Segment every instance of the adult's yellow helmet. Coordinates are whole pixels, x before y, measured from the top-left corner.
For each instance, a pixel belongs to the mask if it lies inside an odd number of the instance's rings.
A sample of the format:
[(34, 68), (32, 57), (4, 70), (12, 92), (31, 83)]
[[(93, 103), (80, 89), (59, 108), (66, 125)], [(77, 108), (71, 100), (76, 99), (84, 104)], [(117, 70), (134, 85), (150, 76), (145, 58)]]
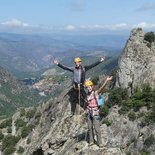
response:
[(85, 81), (84, 85), (86, 86), (84, 87), (93, 86), (93, 82), (89, 80), (87, 80), (88, 81)]
[(74, 62), (81, 62), (81, 59), (78, 57), (74, 59)]

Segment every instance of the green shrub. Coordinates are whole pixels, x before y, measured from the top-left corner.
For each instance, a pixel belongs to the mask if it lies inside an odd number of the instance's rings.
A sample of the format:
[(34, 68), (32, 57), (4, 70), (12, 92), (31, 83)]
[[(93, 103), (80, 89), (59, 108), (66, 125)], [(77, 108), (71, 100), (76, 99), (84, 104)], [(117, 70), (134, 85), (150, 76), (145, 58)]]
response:
[(107, 106), (107, 102), (106, 104), (105, 102), (104, 107), (100, 108), (99, 113), (101, 118), (103, 118), (107, 116), (109, 111), (109, 107)]
[(30, 119), (34, 117), (36, 110), (36, 108), (32, 108), (34, 109), (28, 111), (26, 114), (26, 118)]
[(41, 117), (42, 113), (41, 115), (41, 112), (37, 112), (35, 115), (35, 117), (36, 119)]
[(29, 138), (28, 138), (26, 143), (29, 144), (31, 143), (31, 139)]
[(151, 85), (146, 84), (143, 86), (142, 93), (142, 98), (145, 103), (149, 103), (145, 105), (149, 106), (152, 102), (153, 104), (155, 101), (155, 93), (150, 86)]
[(137, 111), (141, 108), (139, 107), (145, 106), (145, 102), (142, 100), (132, 100), (133, 105), (134, 109), (134, 111)]
[(147, 47), (151, 48), (149, 47), (151, 47), (151, 43), (155, 41), (155, 36), (153, 32), (147, 32), (144, 37), (144, 40), (149, 41), (147, 43)]
[(110, 126), (112, 123), (113, 122), (107, 119), (104, 119), (102, 122), (102, 124), (107, 124), (105, 125)]
[(116, 104), (120, 106), (122, 105), (123, 101), (128, 99), (128, 97), (127, 90), (125, 89), (118, 88), (114, 88), (110, 94), (109, 93), (109, 97), (108, 104), (111, 105), (115, 105)]
[(143, 118), (140, 125), (141, 125), (141, 127), (147, 126), (151, 123), (155, 123), (155, 111), (151, 111), (153, 112), (145, 113), (143, 114)]
[(12, 133), (12, 127), (8, 127), (7, 130), (8, 133)]
[(17, 149), (13, 146), (10, 146), (4, 150), (4, 155), (8, 155), (13, 154), (16, 150)]
[(126, 154), (127, 155), (131, 155), (131, 152), (128, 151)]
[(122, 105), (121, 109), (118, 111), (120, 115), (123, 115), (127, 113), (130, 109), (131, 108), (125, 105)]
[(24, 150), (24, 148), (20, 146), (17, 152), (20, 154), (23, 154)]
[(144, 37), (144, 40), (148, 41), (150, 44), (155, 41), (155, 36), (154, 32), (147, 32)]
[(145, 113), (138, 113), (137, 115), (137, 119), (142, 118), (143, 117)]
[(126, 114), (132, 107), (133, 109), (133, 103), (132, 99), (128, 99), (128, 100), (122, 102), (122, 106), (120, 110), (119, 109), (119, 114)]
[(11, 127), (12, 125), (12, 118), (11, 118), (4, 120), (0, 125), (1, 130), (3, 128)]
[[(155, 111), (154, 113), (155, 109), (155, 91), (153, 90), (152, 89), (148, 84), (144, 84), (142, 88), (142, 89), (137, 88), (135, 89), (133, 94), (130, 98), (126, 98), (126, 100), (123, 96), (125, 95), (121, 95), (121, 91), (120, 90), (117, 92), (114, 91), (114, 94), (111, 94), (112, 98), (111, 98), (113, 103), (118, 102), (120, 99), (120, 103), (117, 104), (121, 106), (121, 109), (119, 111), (120, 114), (124, 114), (131, 110), (132, 109), (136, 112), (137, 110), (138, 112), (140, 108), (144, 106), (145, 106), (149, 109), (150, 108), (152, 108), (152, 111), (150, 117), (151, 121), (155, 122)], [(119, 92), (120, 94), (117, 93)]]
[(142, 90), (140, 88), (136, 87), (132, 96), (132, 100), (141, 100), (142, 98)]
[(4, 137), (4, 136), (1, 130), (0, 132), (0, 142)]
[(134, 112), (130, 112), (128, 115), (130, 121), (134, 121), (136, 118), (136, 114)]
[(151, 120), (150, 119), (150, 114), (148, 113), (144, 113), (143, 118), (140, 125), (142, 127), (149, 125), (149, 124)]
[(155, 111), (152, 110), (152, 112), (150, 112), (149, 116), (150, 122), (151, 122), (155, 123)]
[(27, 137), (31, 130), (27, 127), (26, 126), (22, 128), (21, 133), (21, 137), (23, 138)]
[(144, 144), (147, 148), (154, 144), (155, 138), (153, 135), (151, 135), (147, 138), (146, 139), (144, 142)]
[(21, 127), (26, 126), (26, 122), (21, 119), (17, 119), (15, 122), (15, 124), (17, 128), (17, 129)]
[(10, 147), (10, 146), (14, 147), (16, 145), (20, 138), (15, 136), (9, 135), (8, 135), (4, 137), (2, 143), (2, 150), (6, 150), (5, 149)]
[(25, 115), (26, 113), (24, 108), (23, 108), (21, 109), (20, 110), (20, 117), (26, 116)]
[(35, 125), (33, 126), (35, 126), (39, 125), (40, 119), (38, 118), (36, 119), (35, 120)]
[(151, 155), (143, 149), (140, 153), (140, 155)]
[(21, 131), (21, 137), (23, 138), (27, 137), (34, 127), (35, 126), (31, 124), (27, 126), (24, 126)]
[(33, 124), (29, 124), (28, 127), (29, 128), (32, 130), (34, 127), (35, 129), (35, 125)]

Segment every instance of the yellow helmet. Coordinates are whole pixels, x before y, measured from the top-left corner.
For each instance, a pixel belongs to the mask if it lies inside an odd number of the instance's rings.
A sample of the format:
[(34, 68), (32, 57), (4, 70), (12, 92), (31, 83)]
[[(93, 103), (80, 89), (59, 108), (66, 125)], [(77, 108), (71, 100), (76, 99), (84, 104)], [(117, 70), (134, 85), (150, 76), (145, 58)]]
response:
[(81, 59), (78, 57), (74, 59), (74, 62), (81, 62)]
[(88, 81), (85, 81), (84, 85), (86, 86), (84, 87), (93, 86), (93, 82), (89, 80), (87, 80)]

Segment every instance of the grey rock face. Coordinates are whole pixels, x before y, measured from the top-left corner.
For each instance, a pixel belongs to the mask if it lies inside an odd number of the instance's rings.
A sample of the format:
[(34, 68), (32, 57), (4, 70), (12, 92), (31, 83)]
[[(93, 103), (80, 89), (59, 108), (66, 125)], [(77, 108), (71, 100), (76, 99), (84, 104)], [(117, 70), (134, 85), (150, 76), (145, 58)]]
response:
[[(41, 105), (37, 108), (33, 118), (32, 118), (27, 122), (27, 126), (31, 124), (34, 125), (33, 129), (29, 132), (27, 137), (21, 138), (16, 147), (16, 151), (21, 145), (24, 149), (23, 155), (129, 155), (127, 154), (136, 155), (141, 155), (140, 152), (143, 148), (147, 147), (146, 149), (149, 151), (150, 155), (154, 155), (153, 149), (155, 146), (154, 142), (149, 148), (145, 143), (147, 139), (152, 135), (155, 137), (155, 125), (153, 124), (143, 127), (140, 126), (141, 120), (137, 118), (135, 121), (130, 121), (127, 115), (120, 115), (118, 111), (121, 109), (117, 106), (113, 106), (110, 110), (108, 116), (106, 117), (111, 123), (110, 127), (101, 123), (101, 129), (102, 141), (104, 146), (101, 150), (97, 145), (88, 146), (87, 139), (88, 138), (87, 131), (88, 133), (87, 123), (84, 115), (74, 115), (73, 117), (69, 117), (70, 107), (69, 97), (66, 94), (68, 90), (66, 90), (60, 97), (55, 100), (45, 103)], [(13, 118), (13, 122), (20, 118), (26, 121), (26, 117), (24, 116), (21, 117), (19, 112), (14, 114)], [(36, 115), (39, 111), (41, 114), (38, 124), (35, 124), (37, 118)], [(20, 129), (16, 128), (12, 135), (16, 135), (20, 134)], [(148, 112), (146, 108), (140, 109), (140, 113)], [(18, 155), (17, 150), (14, 155)], [(12, 123), (12, 126), (16, 125)], [(31, 109), (27, 109), (27, 111)]]
[(118, 76), (117, 80), (116, 85), (123, 88), (127, 88), (130, 94), (131, 94), (136, 86), (140, 87), (144, 84), (147, 83), (154, 88), (155, 86), (155, 42), (152, 43), (150, 48), (147, 45), (147, 41), (144, 40), (144, 38), (145, 32), (141, 31), (143, 30), (139, 28), (131, 30), (131, 34), (124, 48), (121, 56), (119, 60), (119, 67)]
[[(95, 155), (93, 154), (100, 155), (125, 155), (124, 151), (120, 149), (121, 143), (116, 140), (117, 137), (113, 137), (109, 135), (114, 132), (111, 128), (104, 124), (101, 125), (102, 139), (104, 146), (103, 150), (96, 145), (94, 145), (89, 147), (87, 141), (88, 136), (87, 131), (88, 133), (87, 123), (83, 114), (79, 115), (79, 114), (72, 116), (74, 117), (69, 117), (70, 109), (70, 104), (68, 95), (66, 95), (67, 89), (60, 97), (55, 100), (51, 103), (51, 102), (43, 104), (37, 108), (37, 112), (40, 111), (42, 115), (40, 118), (39, 124), (35, 126), (28, 136), (24, 138), (19, 141), (16, 147), (22, 146), (25, 150), (23, 155), (54, 155)], [(35, 122), (35, 117), (28, 122), (30, 123)], [(117, 120), (119, 116), (116, 111), (117, 118)], [(117, 130), (119, 133), (119, 129)], [(26, 141), (30, 141), (29, 143)], [(82, 112), (82, 107), (81, 110)]]

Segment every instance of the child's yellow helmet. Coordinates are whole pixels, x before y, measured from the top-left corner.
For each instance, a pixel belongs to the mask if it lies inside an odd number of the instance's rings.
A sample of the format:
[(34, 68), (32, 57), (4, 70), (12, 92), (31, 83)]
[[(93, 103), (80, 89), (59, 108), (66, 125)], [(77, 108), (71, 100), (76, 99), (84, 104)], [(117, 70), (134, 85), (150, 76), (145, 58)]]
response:
[(74, 62), (81, 62), (81, 59), (78, 57), (74, 59)]
[(86, 86), (84, 87), (93, 86), (93, 82), (89, 80), (87, 80), (88, 81), (85, 81), (84, 85)]

